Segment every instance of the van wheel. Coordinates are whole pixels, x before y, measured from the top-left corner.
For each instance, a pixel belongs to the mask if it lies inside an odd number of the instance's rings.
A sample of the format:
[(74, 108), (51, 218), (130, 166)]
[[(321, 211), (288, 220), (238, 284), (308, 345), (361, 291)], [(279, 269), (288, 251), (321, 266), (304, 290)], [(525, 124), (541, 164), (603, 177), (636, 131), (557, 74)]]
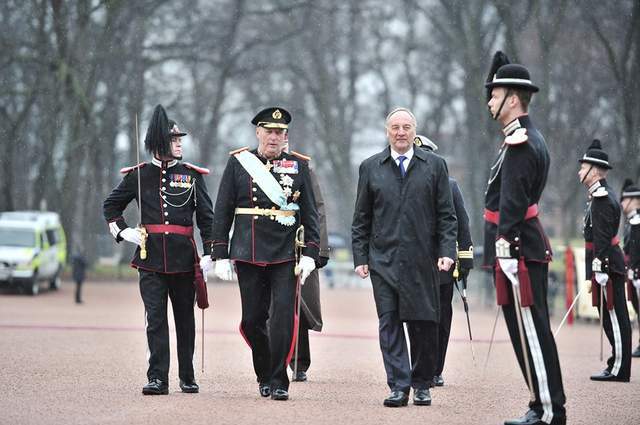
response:
[(25, 285), (25, 289), (28, 295), (34, 296), (38, 295), (40, 289), (39, 287), (39, 283), (36, 277), (34, 275), (34, 277), (31, 281), (26, 283)]
[(49, 283), (49, 289), (55, 291), (56, 291), (60, 288), (61, 284), (60, 272), (58, 271), (53, 278)]

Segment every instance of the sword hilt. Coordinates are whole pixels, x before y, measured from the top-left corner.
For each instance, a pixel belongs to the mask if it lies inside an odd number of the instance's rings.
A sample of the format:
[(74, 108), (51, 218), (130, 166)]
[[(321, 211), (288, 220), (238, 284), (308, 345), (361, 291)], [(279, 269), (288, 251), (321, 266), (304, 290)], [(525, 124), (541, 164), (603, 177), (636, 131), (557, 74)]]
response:
[(148, 235), (146, 228), (140, 225), (138, 228), (142, 236), (140, 247), (140, 259), (145, 261), (147, 257), (146, 242)]

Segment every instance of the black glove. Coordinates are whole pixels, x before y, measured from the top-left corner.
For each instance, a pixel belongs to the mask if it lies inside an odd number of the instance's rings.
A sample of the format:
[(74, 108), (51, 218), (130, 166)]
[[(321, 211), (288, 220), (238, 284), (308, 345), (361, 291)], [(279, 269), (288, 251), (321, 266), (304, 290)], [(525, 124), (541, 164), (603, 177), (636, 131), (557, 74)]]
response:
[(461, 268), (459, 269), (459, 273), (458, 280), (461, 281), (467, 279), (470, 272), (470, 269), (468, 268)]
[(316, 263), (316, 268), (318, 269), (322, 268), (326, 266), (329, 260), (329, 257), (320, 256), (317, 262)]

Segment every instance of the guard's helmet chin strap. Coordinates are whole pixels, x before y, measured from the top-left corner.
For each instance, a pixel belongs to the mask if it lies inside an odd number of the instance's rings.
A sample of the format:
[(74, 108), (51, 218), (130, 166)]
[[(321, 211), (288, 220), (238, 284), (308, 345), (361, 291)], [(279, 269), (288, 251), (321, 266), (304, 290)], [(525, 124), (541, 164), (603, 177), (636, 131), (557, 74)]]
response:
[(502, 110), (507, 98), (511, 95), (511, 90), (509, 89), (508, 88), (498, 110), (496, 111), (495, 115), (492, 115), (492, 119), (494, 120), (498, 120), (498, 118)]
[(590, 166), (587, 172), (581, 180), (580, 183), (583, 184), (585, 180), (592, 170), (593, 169), (593, 165), (590, 164)]

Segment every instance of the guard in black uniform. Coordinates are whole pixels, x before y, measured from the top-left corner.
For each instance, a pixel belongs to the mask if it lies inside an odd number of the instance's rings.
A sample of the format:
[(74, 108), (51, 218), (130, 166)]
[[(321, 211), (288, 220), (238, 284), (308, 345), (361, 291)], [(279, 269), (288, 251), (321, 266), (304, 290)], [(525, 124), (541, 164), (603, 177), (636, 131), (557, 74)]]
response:
[[(624, 183), (621, 195), (621, 205), (626, 218), (624, 230), (624, 247), (625, 261), (627, 269), (627, 295), (635, 310), (640, 330), (640, 310), (639, 306), (640, 290), (640, 187), (634, 184), (631, 179), (626, 179)], [(632, 353), (632, 357), (640, 357), (640, 343)]]
[[(223, 280), (231, 280), (231, 261), (235, 262), (242, 304), (242, 319), (240, 330), (252, 351), (254, 367), (261, 395), (277, 400), (287, 400), (289, 383), (287, 368), (295, 347), (297, 280), (294, 270), (297, 259), (302, 284), (315, 268), (319, 250), (318, 216), (306, 160), (283, 152), (285, 133), (292, 116), (284, 109), (277, 106), (261, 110), (253, 119), (259, 144), (257, 149), (242, 148), (232, 152), (223, 174), (215, 207), (213, 256), (216, 261), (215, 274)], [(299, 258), (296, 251), (296, 234), (301, 225), (304, 226), (304, 246)], [(233, 235), (229, 244), (229, 232), (233, 223)]]
[[(473, 247), (469, 225), (469, 218), (465, 208), (464, 201), (459, 185), (453, 177), (449, 176), (449, 180), (457, 222), (457, 259), (456, 264), (458, 276), (454, 278), (454, 270), (446, 271), (439, 271), (440, 295), (440, 318), (438, 340), (438, 362), (433, 382), (435, 386), (444, 386), (444, 380), (442, 375), (449, 339), (453, 312), (452, 303), (454, 288), (454, 279), (458, 279), (465, 284), (471, 269), (473, 268)], [(434, 152), (438, 149), (437, 145), (424, 135), (417, 135), (414, 143), (418, 146)]]
[[(155, 109), (145, 139), (145, 148), (153, 157), (152, 162), (145, 162), (121, 170), (125, 177), (104, 202), (104, 216), (116, 241), (126, 240), (138, 245), (131, 265), (139, 271), (141, 295), (145, 306), (148, 348), (148, 384), (143, 387), (143, 395), (168, 394), (168, 379), (170, 355), (167, 315), (167, 297), (171, 299), (175, 321), (179, 368), (180, 387), (183, 392), (196, 393), (199, 389), (194, 376), (193, 359), (195, 336), (194, 301), (196, 290), (194, 283), (200, 285), (198, 304), (203, 308), (202, 289), (204, 285), (201, 268), (205, 273), (212, 264), (210, 255), (213, 225), (213, 214), (212, 205), (203, 176), (208, 174), (208, 170), (182, 161), (182, 138), (186, 133), (181, 132), (173, 121), (169, 120), (163, 107), (159, 104)], [(125, 221), (122, 215), (128, 204), (135, 199), (141, 206), (142, 219), (141, 227), (131, 228)], [(203, 243), (204, 256), (200, 266), (195, 242), (193, 236), (193, 218), (194, 212)], [(146, 245), (147, 257), (141, 258), (141, 245)], [(140, 174), (141, 204), (138, 195), (138, 174)]]
[(602, 309), (604, 330), (612, 348), (612, 354), (607, 361), (607, 368), (600, 373), (591, 376), (591, 380), (600, 381), (615, 381), (628, 382), (630, 378), (631, 360), (631, 329), (625, 295), (625, 279), (626, 275), (623, 253), (619, 246), (618, 230), (621, 214), (621, 207), (606, 180), (607, 172), (612, 168), (608, 161), (608, 156), (602, 148), (599, 140), (594, 140), (583, 157), (579, 160), (581, 164), (579, 172), (580, 182), (588, 188), (589, 200), (584, 221), (585, 256), (586, 276), (592, 283), (592, 301), (600, 313), (601, 292), (604, 296), (605, 304)]
[[(556, 346), (549, 322), (547, 300), (548, 276), (548, 263), (551, 259), (551, 250), (538, 216), (538, 206), (548, 175), (550, 160), (546, 143), (528, 115), (528, 105), (532, 95), (539, 90), (531, 81), (528, 70), (523, 65), (511, 64), (503, 52), (496, 52), (486, 84), (489, 110), (493, 118), (502, 124), (504, 137), (496, 160), (491, 168), (485, 200), (484, 266), (494, 269), (497, 301), (502, 307), (510, 338), (522, 372), (533, 385), (532, 394), (535, 399), (529, 402), (529, 410), (523, 417), (505, 422), (505, 424), (566, 424), (565, 398)], [(518, 289), (521, 308), (513, 297)], [(524, 358), (521, 335), (527, 346)], [(519, 323), (520, 317), (522, 324), (522, 336)], [(526, 373), (528, 364), (531, 374)]]

